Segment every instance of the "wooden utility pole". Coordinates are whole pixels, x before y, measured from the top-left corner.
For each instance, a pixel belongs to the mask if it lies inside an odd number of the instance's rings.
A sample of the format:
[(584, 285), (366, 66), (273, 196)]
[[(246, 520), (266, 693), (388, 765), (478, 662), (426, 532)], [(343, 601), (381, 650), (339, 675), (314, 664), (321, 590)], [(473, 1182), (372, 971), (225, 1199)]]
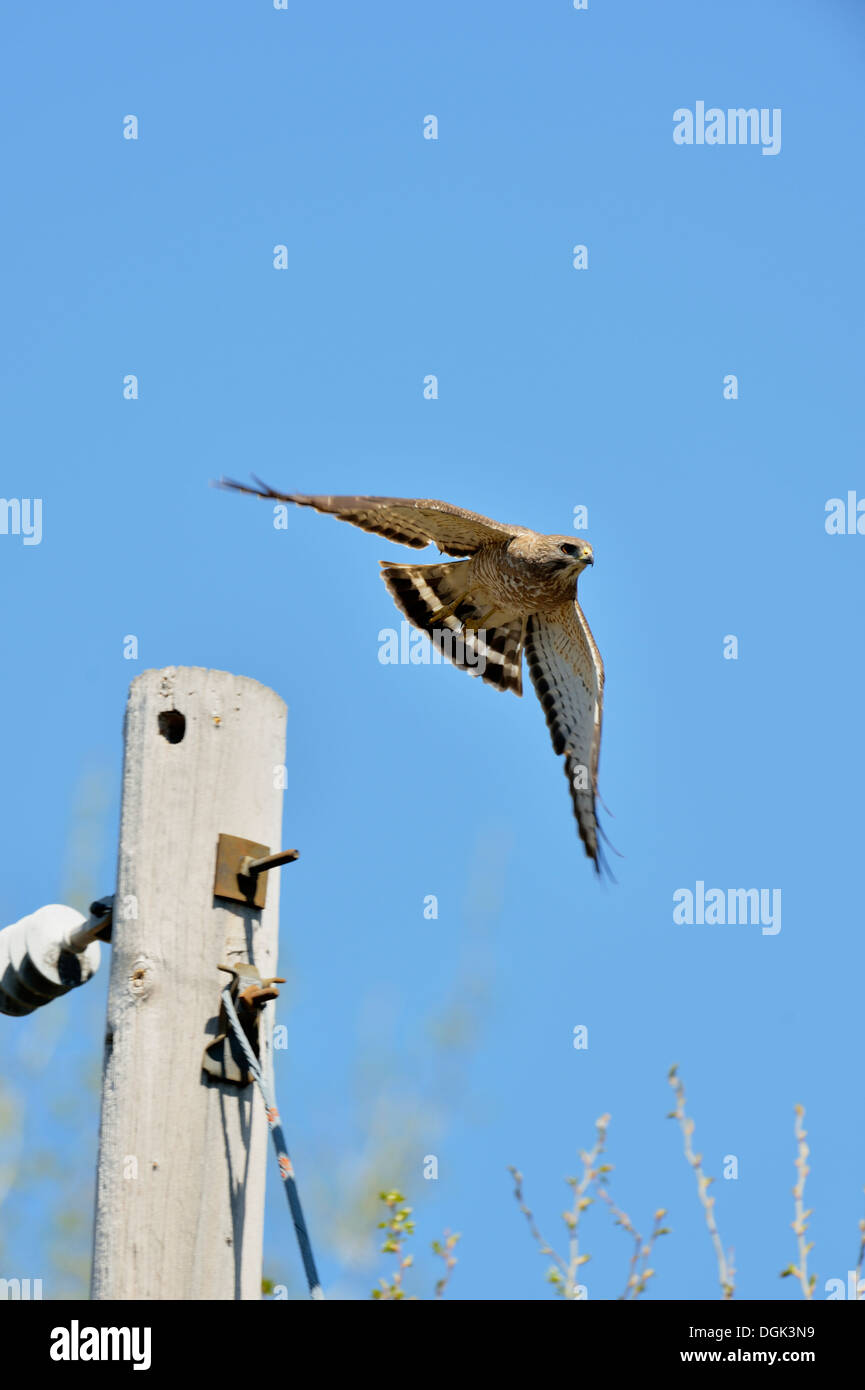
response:
[[(279, 873), (269, 873), (265, 908), (213, 896), (217, 843), (221, 833), (280, 849), (286, 706), (275, 693), (250, 679), (195, 667), (144, 672), (132, 682), (126, 713), (121, 825), (112, 932), (112, 953), (98, 1167), (92, 1293), (93, 1299), (260, 1299), (267, 1132), (261, 1100), (254, 1085), (242, 1089), (202, 1073), (202, 1054), (217, 1032), (218, 998), (227, 978), (216, 966), (251, 961), (265, 977), (276, 973)], [(261, 1018), (262, 1058), (270, 1051), (272, 1004)]]

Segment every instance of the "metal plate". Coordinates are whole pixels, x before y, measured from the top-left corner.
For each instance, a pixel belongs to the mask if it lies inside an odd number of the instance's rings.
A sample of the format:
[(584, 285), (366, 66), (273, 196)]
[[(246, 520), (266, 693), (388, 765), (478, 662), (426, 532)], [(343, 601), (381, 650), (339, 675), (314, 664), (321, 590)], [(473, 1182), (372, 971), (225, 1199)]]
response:
[(260, 873), (254, 877), (239, 875), (240, 866), (245, 858), (258, 859), (265, 857), (271, 852), (269, 846), (231, 835), (220, 834), (218, 839), (214, 885), (214, 896), (219, 896), (260, 908), (265, 907), (267, 887), (267, 873)]

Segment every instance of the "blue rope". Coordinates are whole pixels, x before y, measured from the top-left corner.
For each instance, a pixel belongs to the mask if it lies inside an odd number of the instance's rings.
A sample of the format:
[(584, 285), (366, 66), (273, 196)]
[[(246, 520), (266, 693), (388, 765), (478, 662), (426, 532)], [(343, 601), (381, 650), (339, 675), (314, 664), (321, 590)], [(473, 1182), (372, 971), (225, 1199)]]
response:
[(282, 1129), (272, 1084), (265, 1078), (261, 1064), (252, 1049), (240, 1023), (231, 995), (231, 982), (222, 991), (222, 999), (228, 1021), (245, 1057), (249, 1069), (263, 1097), (268, 1125), (272, 1136), (281, 1178), (285, 1188), (303, 1263), (311, 1300), (323, 1300), (324, 1296), (319, 1279), (301, 1204), (293, 1168)]

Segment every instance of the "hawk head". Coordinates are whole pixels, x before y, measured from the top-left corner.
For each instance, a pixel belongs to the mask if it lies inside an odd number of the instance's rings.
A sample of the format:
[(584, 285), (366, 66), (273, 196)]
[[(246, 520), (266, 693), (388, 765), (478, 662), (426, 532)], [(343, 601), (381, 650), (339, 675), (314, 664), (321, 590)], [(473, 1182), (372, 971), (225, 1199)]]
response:
[(508, 553), (516, 559), (522, 560), (545, 576), (559, 576), (566, 584), (577, 578), (584, 568), (593, 564), (593, 553), (591, 545), (586, 541), (563, 535), (553, 535), (549, 536), (532, 533), (515, 536), (508, 546)]
[(564, 536), (554, 536), (548, 538), (553, 544), (556, 550), (556, 560), (563, 558), (575, 568), (577, 573), (581, 572), (584, 568), (593, 564), (593, 548), (587, 541), (577, 540)]

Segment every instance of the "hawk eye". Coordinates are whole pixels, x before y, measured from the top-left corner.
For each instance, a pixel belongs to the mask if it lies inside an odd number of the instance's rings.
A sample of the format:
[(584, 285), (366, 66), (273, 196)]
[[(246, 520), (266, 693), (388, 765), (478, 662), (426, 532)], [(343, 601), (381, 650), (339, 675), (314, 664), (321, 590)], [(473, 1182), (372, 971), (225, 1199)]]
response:
[(569, 543), (562, 543), (559, 548), (563, 554), (576, 557), (579, 553), (579, 549), (577, 545)]

